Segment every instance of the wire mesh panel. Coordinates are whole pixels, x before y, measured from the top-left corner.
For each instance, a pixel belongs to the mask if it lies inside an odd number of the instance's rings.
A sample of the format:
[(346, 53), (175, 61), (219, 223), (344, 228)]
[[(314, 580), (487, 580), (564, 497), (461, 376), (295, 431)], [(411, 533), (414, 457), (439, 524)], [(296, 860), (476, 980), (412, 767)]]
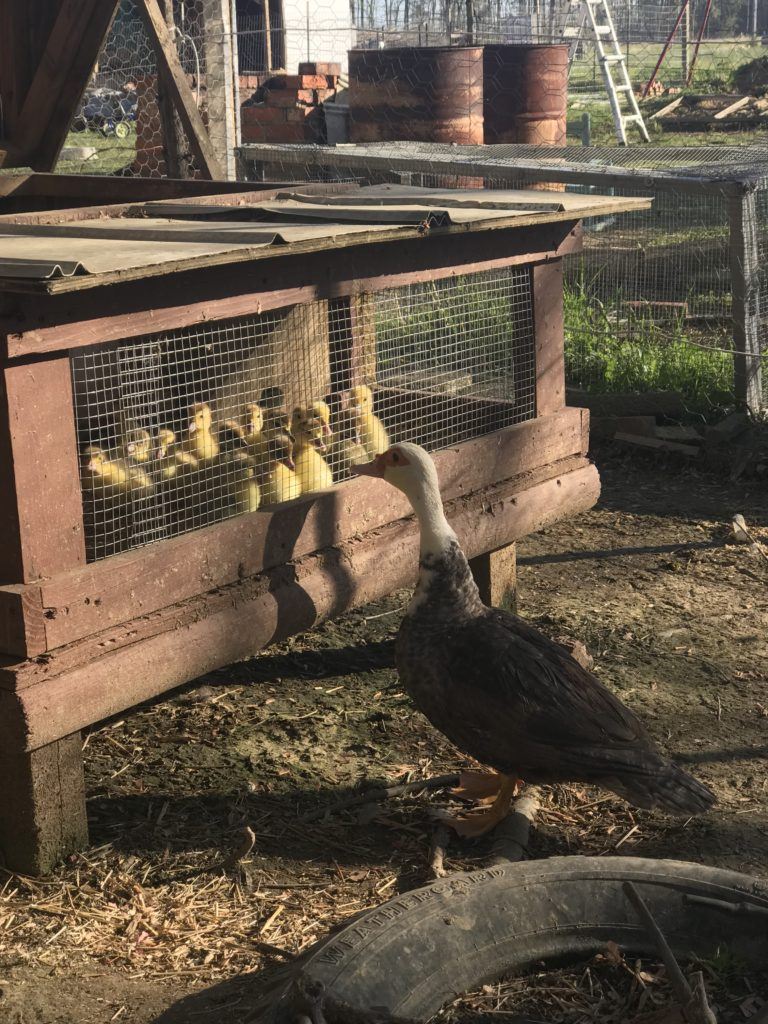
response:
[(394, 441), (413, 440), (435, 450), (535, 415), (535, 373), (530, 271), (519, 269), (470, 275), (327, 302), (322, 301), (85, 350), (72, 355), (73, 388), (79, 445), (87, 553), (89, 561), (203, 527), (244, 512), (253, 512), (326, 488), (348, 477), (351, 464), (367, 461)]
[[(716, 411), (736, 398), (754, 409), (768, 408), (768, 182), (765, 146), (653, 147), (450, 146), (441, 144), (390, 142), (333, 149), (259, 145), (244, 149), (244, 155), (268, 160), (275, 174), (356, 176), (361, 183), (397, 176), (415, 185), (441, 184), (444, 188), (469, 179), (488, 188), (555, 188), (573, 192), (653, 198), (651, 209), (584, 220), (584, 252), (565, 263), (566, 382), (582, 389), (619, 392), (667, 389), (679, 391), (696, 412)], [(756, 378), (756, 385), (747, 395), (738, 375)], [(748, 347), (739, 370), (739, 346), (745, 338)]]

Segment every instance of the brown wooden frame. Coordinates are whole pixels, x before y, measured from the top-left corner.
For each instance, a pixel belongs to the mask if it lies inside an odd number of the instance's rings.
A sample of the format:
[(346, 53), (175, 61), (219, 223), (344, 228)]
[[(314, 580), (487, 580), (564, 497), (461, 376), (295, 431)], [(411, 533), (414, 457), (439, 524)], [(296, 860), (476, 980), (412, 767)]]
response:
[[(14, 787), (0, 799), (0, 846), (10, 867), (43, 872), (65, 851), (85, 842), (79, 765), (71, 767), (79, 730), (213, 668), (251, 654), (273, 641), (414, 580), (417, 532), (404, 497), (363, 477), (276, 509), (236, 517), (198, 531), (86, 565), (69, 365), (69, 350), (321, 299), (342, 311), (329, 353), (332, 387), (341, 390), (372, 375), (367, 293), (398, 285), (511, 266), (530, 267), (536, 362), (535, 417), (436, 453), (446, 508), (487, 594), (510, 600), (514, 557), (509, 545), (529, 532), (594, 504), (599, 490), (597, 473), (587, 460), (588, 416), (564, 405), (562, 257), (581, 246), (577, 222), (565, 221), (372, 244), (351, 243), (329, 252), (263, 253), (249, 260), (72, 291), (24, 287), (0, 295), (0, 373), (0, 486), (12, 498), (3, 509), (6, 549), (0, 558), (0, 704), (0, 743)], [(411, 399), (431, 404), (484, 401), (411, 393)], [(19, 812), (27, 824), (20, 837), (10, 836), (10, 820)], [(54, 767), (64, 772), (60, 786), (43, 785)], [(381, 388), (376, 400), (397, 403), (397, 390)]]

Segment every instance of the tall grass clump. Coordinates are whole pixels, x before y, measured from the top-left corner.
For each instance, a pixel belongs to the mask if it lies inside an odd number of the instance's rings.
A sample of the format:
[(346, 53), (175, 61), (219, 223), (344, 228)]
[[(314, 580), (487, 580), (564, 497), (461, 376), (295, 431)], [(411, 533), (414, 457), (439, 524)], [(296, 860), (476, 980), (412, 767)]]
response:
[(597, 392), (640, 392), (652, 390), (673, 390), (682, 394), (691, 408), (703, 410), (728, 400), (733, 392), (733, 362), (730, 353), (724, 350), (720, 338), (714, 339), (714, 347), (707, 347), (704, 337), (694, 340), (683, 316), (669, 318), (661, 324), (630, 308), (625, 311), (620, 296), (611, 302), (611, 314), (599, 299), (589, 294), (582, 283), (565, 286), (565, 344), (566, 378), (570, 384)]

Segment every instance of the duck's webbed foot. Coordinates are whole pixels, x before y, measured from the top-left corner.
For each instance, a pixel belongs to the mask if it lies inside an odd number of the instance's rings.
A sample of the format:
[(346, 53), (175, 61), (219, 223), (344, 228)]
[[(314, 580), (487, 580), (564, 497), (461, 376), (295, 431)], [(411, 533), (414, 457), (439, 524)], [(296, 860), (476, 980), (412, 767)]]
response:
[(451, 795), (463, 800), (474, 802), (492, 802), (498, 796), (506, 777), (496, 771), (469, 770), (460, 772), (458, 786), (450, 790)]
[[(453, 829), (461, 836), (474, 837), (485, 834), (501, 822), (510, 811), (511, 804), (523, 782), (515, 777), (498, 774), (490, 775), (477, 772), (467, 773), (490, 781), (485, 788), (486, 795), (478, 800), (482, 806), (462, 814), (454, 815), (447, 811), (439, 815), (444, 824)], [(456, 795), (462, 795), (464, 776), (463, 772), (460, 786), (452, 792)], [(495, 798), (489, 804), (489, 799), (495, 794)], [(489, 789), (491, 781), (496, 785)]]

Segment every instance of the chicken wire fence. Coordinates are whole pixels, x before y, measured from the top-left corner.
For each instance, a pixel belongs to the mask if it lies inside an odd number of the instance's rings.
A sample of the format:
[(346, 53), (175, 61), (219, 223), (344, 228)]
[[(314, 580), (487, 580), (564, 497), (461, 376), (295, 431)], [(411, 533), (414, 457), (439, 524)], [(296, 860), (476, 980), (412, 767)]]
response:
[(599, 391), (679, 390), (699, 412), (738, 399), (756, 410), (768, 405), (768, 147), (623, 147), (447, 146), (435, 144), (382, 143), (335, 148), (256, 145), (241, 148), (243, 174), (257, 179), (265, 170), (282, 177), (377, 181), (405, 181), (412, 184), (468, 187), (541, 188), (654, 198), (651, 209), (585, 220), (583, 254), (566, 259), (565, 310), (567, 379), (570, 386)]
[(535, 362), (530, 269), (513, 267), (286, 308), (79, 351), (71, 357), (76, 426), (79, 445), (87, 558), (92, 561), (321, 490), (347, 478), (352, 464), (367, 461), (392, 442), (410, 439), (433, 451), (535, 416)]
[[(239, 141), (326, 141), (343, 128), (347, 103), (362, 109), (361, 121), (379, 121), (380, 138), (430, 138), (438, 141), (563, 143), (565, 91), (604, 94), (597, 48), (581, 27), (585, 5), (562, 0), (547, 4), (532, 0), (414, 0), (159, 0), (189, 89), (225, 167), (229, 149)], [(200, 160), (175, 110), (142, 16), (143, 0), (122, 0), (73, 123), (58, 171), (146, 176), (191, 177), (201, 172)], [(768, 30), (768, 8), (753, 0), (715, 6), (700, 46), (695, 42), (704, 12), (704, 0), (695, 0), (658, 72), (664, 86), (680, 87), (695, 65), (694, 88), (706, 92), (768, 85), (768, 67), (759, 32)], [(515, 72), (497, 57), (475, 56), (471, 70), (458, 54), (454, 66), (430, 79), (429, 65), (415, 66), (413, 57), (390, 61), (395, 82), (378, 82), (378, 90), (391, 90), (391, 101), (366, 99), (366, 86), (380, 53), (411, 47), (466, 49), (485, 45), (564, 44), (566, 50), (533, 57), (525, 87), (515, 81)], [(619, 43), (633, 84), (638, 87), (649, 79), (681, 7), (666, 0), (609, 0)], [(331, 81), (296, 82), (293, 96), (269, 85), (277, 71), (297, 77), (302, 61), (338, 68)], [(415, 107), (425, 107), (402, 129), (403, 83)], [(508, 124), (509, 95), (520, 93), (523, 118)], [(367, 53), (356, 74), (350, 51)], [(739, 67), (763, 59), (739, 80)], [(467, 139), (459, 137), (467, 121), (472, 122)], [(482, 136), (483, 120), (490, 124), (490, 135)], [(460, 132), (450, 140), (439, 132)]]

